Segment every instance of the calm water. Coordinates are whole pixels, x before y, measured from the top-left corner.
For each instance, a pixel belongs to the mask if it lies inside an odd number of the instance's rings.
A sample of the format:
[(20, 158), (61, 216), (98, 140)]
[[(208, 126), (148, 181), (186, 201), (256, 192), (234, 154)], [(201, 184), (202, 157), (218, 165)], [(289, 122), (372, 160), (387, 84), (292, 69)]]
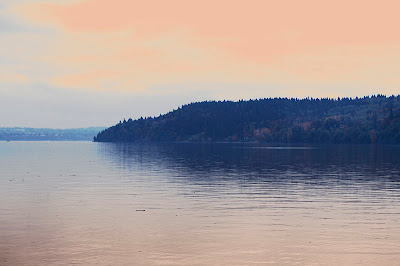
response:
[(62, 265), (71, 264), (94, 265), (198, 265), (331, 264), (398, 265), (400, 260), (400, 146), (348, 146), (266, 147), (249, 144), (179, 144), (139, 145), (81, 142), (0, 142), (0, 265)]

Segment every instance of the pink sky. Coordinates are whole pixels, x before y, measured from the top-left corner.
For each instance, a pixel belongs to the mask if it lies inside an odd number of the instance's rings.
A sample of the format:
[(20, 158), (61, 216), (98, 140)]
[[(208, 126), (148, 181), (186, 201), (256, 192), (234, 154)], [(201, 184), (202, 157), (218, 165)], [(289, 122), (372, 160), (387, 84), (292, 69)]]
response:
[[(400, 82), (400, 37), (397, 33), (400, 17), (396, 14), (400, 8), (400, 2), (394, 1), (231, 1), (183, 1), (85, 0), (57, 1), (7, 0), (0, 12), (5, 16), (5, 26), (15, 24), (24, 29), (19, 31), (12, 27), (0, 36), (4, 48), (0, 55), (7, 59), (8, 64), (0, 65), (8, 74), (0, 75), (0, 90), (4, 95), (4, 88), (27, 86), (31, 84), (44, 84), (56, 91), (60, 88), (68, 90), (92, 93), (124, 93), (136, 98), (142, 95), (159, 97), (170, 96), (175, 105), (186, 104), (173, 101), (172, 95), (185, 94), (187, 99), (233, 99), (283, 96), (292, 97), (318, 97), (359, 96), (375, 94), (398, 94)], [(168, 111), (166, 104), (163, 109), (147, 109), (150, 113)]]

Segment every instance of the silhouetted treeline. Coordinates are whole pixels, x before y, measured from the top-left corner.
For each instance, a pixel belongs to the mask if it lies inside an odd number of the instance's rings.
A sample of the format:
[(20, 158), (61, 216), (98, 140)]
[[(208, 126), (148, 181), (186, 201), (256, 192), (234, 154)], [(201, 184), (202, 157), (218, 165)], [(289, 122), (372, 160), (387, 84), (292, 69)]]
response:
[(164, 115), (133, 120), (124, 121), (99, 133), (93, 141), (104, 142), (174, 141), (204, 142), (223, 141), (248, 141), (290, 143), (400, 143), (400, 95), (388, 97), (381, 95), (361, 98), (315, 99), (309, 98), (301, 99), (274, 98), (234, 102), (230, 101), (211, 101), (188, 104)]

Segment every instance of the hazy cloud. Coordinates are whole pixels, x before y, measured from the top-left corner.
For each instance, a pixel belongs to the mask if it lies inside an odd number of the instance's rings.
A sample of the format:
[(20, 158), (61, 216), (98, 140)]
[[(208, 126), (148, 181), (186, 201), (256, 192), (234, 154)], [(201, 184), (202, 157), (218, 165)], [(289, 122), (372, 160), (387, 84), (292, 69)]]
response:
[(260, 0), (248, 1), (208, 0), (200, 1), (68, 0), (4, 0), (0, 5), (0, 102), (9, 112), (0, 114), (0, 125), (63, 127), (110, 125), (125, 117), (139, 117), (164, 113), (180, 105), (197, 100), (232, 100), (271, 97), (329, 97), (360, 96), (379, 93), (396, 94), (400, 85), (400, 37), (396, 33), (400, 18), (396, 13), (400, 6), (396, 0), (377, 4), (370, 2), (341, 0), (330, 3), (312, 0), (300, 1), (274, 1)]
[(29, 86), (25, 85), (0, 87), (0, 105), (3, 110), (7, 110), (7, 112), (0, 112), (0, 126), (13, 126), (44, 127), (57, 128), (78, 127), (101, 126), (110, 126), (115, 124), (124, 118), (136, 118), (148, 116), (157, 116), (165, 113), (177, 108), (184, 103), (205, 100), (212, 96), (197, 96), (190, 93), (176, 93), (172, 92), (160, 95), (159, 94), (153, 95), (136, 93), (67, 89), (69, 88), (56, 88), (43, 84), (34, 84)]

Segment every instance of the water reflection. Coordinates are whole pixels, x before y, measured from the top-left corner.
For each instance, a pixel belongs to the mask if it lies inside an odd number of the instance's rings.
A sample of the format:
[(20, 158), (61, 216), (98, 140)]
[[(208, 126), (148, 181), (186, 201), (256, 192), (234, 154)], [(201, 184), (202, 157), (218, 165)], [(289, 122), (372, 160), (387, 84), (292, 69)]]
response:
[(323, 146), (274, 147), (251, 144), (133, 144), (76, 142), (68, 143), (27, 143), (0, 143), (0, 265), (61, 265), (72, 264), (95, 265), (138, 265), (305, 264), (396, 264), (400, 258), (400, 146), (343, 145)]
[(396, 186), (400, 175), (400, 146), (348, 145), (336, 145), (293, 147), (281, 147), (261, 146), (254, 144), (195, 144), (191, 143), (148, 145), (100, 143), (98, 149), (106, 162), (123, 169), (127, 172), (142, 169), (155, 172), (162, 171), (168, 171), (171, 175), (184, 178), (187, 182), (203, 180), (213, 185), (215, 180), (224, 179), (233, 181), (245, 179), (249, 181), (253, 179), (267, 181), (288, 182), (292, 180), (298, 182), (304, 182), (312, 180), (317, 183), (325, 182), (329, 179), (348, 181), (363, 181), (367, 182), (376, 181), (389, 182), (394, 180)]
[[(227, 232), (223, 233), (223, 228), (210, 226), (206, 233), (221, 234), (224, 239), (233, 234), (242, 239), (246, 234), (247, 246), (239, 245), (246, 251), (242, 256), (247, 257), (256, 248), (258, 263), (302, 263), (331, 264), (335, 261), (339, 263), (354, 263), (391, 264), (396, 258), (400, 258), (400, 228), (399, 224), (400, 212), (400, 146), (344, 145), (327, 145), (307, 147), (271, 147), (252, 144), (183, 144), (143, 145), (121, 144), (102, 144), (97, 147), (105, 162), (123, 171), (125, 175), (144, 172), (158, 177), (157, 182), (151, 181), (154, 185), (178, 188), (175, 195), (191, 200), (191, 208), (197, 208), (193, 215), (198, 218), (211, 217), (225, 224)], [(234, 256), (232, 263), (245, 262)], [(264, 261), (266, 254), (274, 259)], [(268, 245), (272, 243), (278, 243), (273, 247)], [(287, 242), (297, 243), (292, 245)]]

